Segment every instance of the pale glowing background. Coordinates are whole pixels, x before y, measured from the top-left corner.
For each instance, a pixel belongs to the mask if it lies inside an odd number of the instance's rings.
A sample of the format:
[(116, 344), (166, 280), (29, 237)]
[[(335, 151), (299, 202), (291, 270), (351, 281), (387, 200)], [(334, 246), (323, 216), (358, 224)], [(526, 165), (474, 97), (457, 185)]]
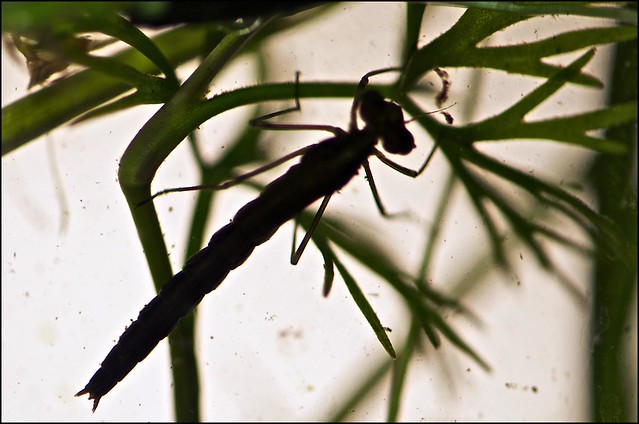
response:
[[(155, 421), (172, 419), (171, 380), (167, 345), (165, 341), (103, 399), (94, 415), (87, 399), (72, 396), (84, 386), (131, 318), (154, 296), (153, 285), (125, 201), (116, 181), (118, 162), (127, 144), (158, 107), (139, 107), (98, 121), (57, 130), (2, 158), (2, 419), (10, 421)], [(292, 226), (286, 225), (213, 293), (206, 297), (198, 310), (198, 352), (201, 360), (203, 420), (309, 420), (326, 418), (324, 413), (338, 407), (347, 391), (386, 355), (338, 276), (329, 299), (321, 297), (322, 258), (311, 244), (296, 268), (288, 264)], [(555, 249), (557, 262), (582, 293), (585, 303), (570, 295), (554, 278), (540, 271), (531, 253), (516, 246), (512, 253), (518, 265), (517, 275), (492, 274), (465, 301), (484, 323), (479, 327), (461, 316), (449, 315), (449, 321), (494, 369), (488, 374), (446, 342), (438, 352), (428, 346), (409, 370), (409, 388), (399, 417), (404, 420), (587, 420), (589, 265), (583, 258)], [(362, 175), (332, 200), (328, 213), (352, 217), (352, 226), (371, 227), (371, 237), (397, 252), (408, 270), (416, 271), (424, 240), (424, 228), (442, 224), (444, 235), (434, 268), (434, 285), (443, 288), (489, 248), (485, 233), (463, 190), (457, 190), (450, 213), (441, 224), (431, 221), (449, 167), (442, 154), (438, 155), (420, 179), (411, 180), (374, 161), (373, 168), (382, 198), (389, 210), (411, 210), (416, 219), (389, 223), (379, 216)], [(404, 4), (349, 4), (304, 29), (274, 38), (268, 60), (278, 81), (291, 81), (300, 69), (303, 81), (323, 80), (354, 81), (369, 70), (398, 65), (397, 52)], [(579, 182), (590, 152), (553, 143), (519, 141), (484, 145), (479, 148), (550, 181)], [(475, 120), (500, 112), (539, 85), (541, 80), (490, 72), (485, 76)], [(389, 287), (354, 264), (351, 269), (384, 324), (392, 328), (391, 339), (398, 349), (407, 330), (403, 304)], [(157, 201), (175, 271), (181, 267), (186, 221), (194, 194), (174, 194)], [(596, 19), (548, 17), (534, 19), (501, 33), (493, 45), (539, 39), (567, 30), (602, 24)], [(528, 118), (570, 114), (603, 106), (601, 91), (568, 85)], [(287, 122), (328, 123), (346, 127), (350, 102), (302, 100), (302, 114), (286, 116)], [(202, 127), (201, 138), (213, 156), (247, 121), (245, 109), (214, 118)], [(196, 180), (188, 148), (180, 146), (161, 168), (153, 189), (195, 184)], [(28, 78), (23, 64), (8, 58), (3, 45), (2, 68), (2, 106), (25, 95)], [(217, 197), (210, 235), (256, 194), (245, 188), (234, 188)], [(271, 132), (262, 145), (277, 157), (302, 145), (326, 138), (326, 134), (305, 132), (299, 134)], [(423, 39), (424, 44), (451, 26), (464, 9), (429, 6)], [(255, 83), (251, 59), (241, 59), (212, 86), (212, 93)], [(382, 420), (386, 416), (387, 384), (374, 399), (352, 414), (356, 420)], [(472, 88), (468, 72), (449, 69), (453, 85), (450, 102), (462, 102)], [(397, 160), (416, 168), (423, 161), (433, 142), (414, 125), (418, 150), (413, 157)], [(610, 59), (609, 50), (601, 47), (587, 70), (603, 77)], [(552, 59), (565, 64), (578, 55)], [(289, 106), (272, 102), (269, 111)], [(187, 78), (193, 65), (180, 71)]]

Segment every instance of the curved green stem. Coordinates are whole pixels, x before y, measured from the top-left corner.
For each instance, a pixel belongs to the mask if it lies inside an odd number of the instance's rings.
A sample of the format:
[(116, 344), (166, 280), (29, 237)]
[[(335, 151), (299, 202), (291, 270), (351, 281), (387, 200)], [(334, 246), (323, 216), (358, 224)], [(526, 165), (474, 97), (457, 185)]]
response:
[[(246, 34), (230, 34), (216, 47), (170, 101), (163, 106), (143, 127), (128, 147), (120, 163), (119, 182), (130, 207), (132, 216), (152, 275), (155, 287), (158, 291), (173, 275), (157, 214), (152, 201), (140, 207), (135, 207), (139, 202), (150, 196), (150, 185), (157, 169), (172, 149), (166, 146), (176, 146), (194, 129), (180, 124), (181, 117), (190, 109), (189, 105), (199, 100), (207, 90), (210, 82), (231, 57), (238, 52), (254, 32)], [(197, 382), (197, 374), (192, 347), (187, 341), (192, 339), (193, 325), (188, 325), (188, 321), (175, 329), (169, 336), (174, 384), (176, 419), (180, 421), (199, 421), (199, 394), (193, 379)]]

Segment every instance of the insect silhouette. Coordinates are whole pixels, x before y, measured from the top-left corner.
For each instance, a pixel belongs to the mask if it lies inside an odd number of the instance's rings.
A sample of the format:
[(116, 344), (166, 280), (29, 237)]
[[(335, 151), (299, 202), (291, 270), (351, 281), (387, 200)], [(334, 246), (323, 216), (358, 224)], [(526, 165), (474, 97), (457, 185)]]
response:
[[(300, 155), (300, 162), (266, 186), (258, 197), (241, 208), (229, 223), (214, 234), (206, 247), (188, 259), (183, 269), (164, 285), (156, 297), (141, 310), (137, 319), (126, 329), (86, 386), (76, 396), (87, 394), (94, 400), (93, 411), (97, 408), (99, 401), (141, 361), (168, 335), (180, 319), (193, 310), (207, 294), (218, 287), (230, 271), (242, 265), (256, 247), (270, 239), (279, 228), (317, 200), (324, 199), (308, 231), (290, 261), (296, 264), (333, 193), (345, 186), (363, 167), (372, 190), (375, 201), (382, 214), (387, 215), (377, 193), (368, 162), (369, 156), (375, 156), (388, 166), (410, 177), (416, 177), (425, 169), (434, 149), (418, 171), (408, 169), (390, 160), (375, 147), (380, 139), (384, 150), (393, 154), (407, 155), (415, 148), (414, 137), (406, 127), (402, 110), (398, 104), (386, 100), (378, 91), (366, 88), (370, 77), (381, 73), (401, 70), (401, 68), (387, 68), (367, 73), (358, 84), (351, 108), (349, 131), (326, 125), (292, 125), (268, 123), (268, 119), (296, 110), (300, 110), (297, 81), (295, 100), (297, 106), (252, 120), (251, 125), (278, 130), (321, 130), (333, 133), (334, 137), (300, 149), (250, 173), (208, 189), (224, 189)], [(167, 192), (194, 190), (200, 186), (167, 190), (158, 193), (150, 199)], [(356, 115), (358, 110), (365, 127), (358, 129)]]

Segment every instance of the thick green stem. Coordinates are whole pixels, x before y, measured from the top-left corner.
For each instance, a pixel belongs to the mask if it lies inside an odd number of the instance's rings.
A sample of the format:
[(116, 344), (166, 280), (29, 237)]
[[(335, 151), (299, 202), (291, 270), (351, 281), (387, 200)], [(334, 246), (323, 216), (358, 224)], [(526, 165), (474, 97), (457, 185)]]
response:
[[(594, 273), (593, 302), (591, 333), (592, 355), (590, 359), (591, 371), (591, 420), (596, 421), (606, 421), (623, 422), (636, 420), (636, 409), (631, 407), (633, 400), (628, 394), (636, 390), (636, 375), (632, 376), (628, 371), (627, 356), (628, 343), (631, 339), (629, 319), (632, 307), (636, 302), (637, 265), (636, 260), (628, 266), (609, 252), (600, 252)], [(633, 177), (633, 167), (636, 173), (636, 124), (633, 123), (608, 130), (607, 137), (626, 141), (628, 146), (632, 146), (624, 156), (599, 154), (591, 170), (590, 179), (596, 191), (601, 214), (608, 217), (625, 230), (627, 246), (637, 246), (636, 174)], [(611, 83), (611, 105), (637, 99), (637, 41), (630, 42), (620, 43), (616, 46), (616, 55)], [(630, 387), (633, 383), (634, 378), (635, 388)]]
[[(129, 145), (120, 163), (119, 181), (124, 194), (128, 201), (140, 240), (148, 262), (155, 286), (158, 291), (173, 275), (161, 229), (153, 203), (149, 202), (140, 207), (135, 206), (150, 196), (150, 186), (157, 169), (175, 147), (191, 132), (193, 127), (189, 127), (182, 124), (184, 114), (203, 97), (211, 81), (223, 67), (244, 45), (254, 32), (246, 34), (229, 34), (210, 54), (170, 101), (163, 106), (144, 126)], [(194, 327), (192, 316), (179, 324), (169, 336), (173, 372), (175, 409), (177, 421), (199, 421), (199, 383), (196, 362), (192, 344)]]

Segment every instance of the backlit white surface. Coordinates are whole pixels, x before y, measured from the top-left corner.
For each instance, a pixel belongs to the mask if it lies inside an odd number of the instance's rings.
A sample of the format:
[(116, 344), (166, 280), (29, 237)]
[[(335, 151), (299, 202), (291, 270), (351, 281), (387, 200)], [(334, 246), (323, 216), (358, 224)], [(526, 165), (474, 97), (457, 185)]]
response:
[[(124, 199), (116, 179), (119, 160), (127, 144), (158, 107), (140, 107), (102, 120), (59, 129), (2, 157), (2, 420), (146, 421), (173, 420), (168, 345), (163, 342), (102, 400), (95, 415), (86, 397), (75, 398), (129, 322), (154, 295), (152, 282)], [(288, 263), (292, 226), (285, 226), (241, 267), (232, 272), (220, 288), (205, 298), (198, 310), (198, 347), (205, 421), (325, 419), (339, 405), (348, 390), (386, 355), (338, 276), (329, 299), (321, 297), (322, 260), (312, 244), (296, 268)], [(409, 371), (409, 385), (400, 416), (402, 420), (587, 420), (588, 305), (569, 295), (553, 277), (540, 272), (531, 253), (517, 248), (518, 275), (492, 274), (466, 301), (483, 322), (482, 327), (455, 315), (448, 319), (494, 369), (489, 375), (447, 343), (437, 352), (428, 346)], [(416, 271), (423, 243), (423, 227), (442, 224), (445, 234), (435, 261), (435, 286), (443, 289), (469, 263), (489, 249), (484, 231), (463, 190), (458, 190), (445, 223), (430, 222), (449, 166), (439, 154), (424, 174), (414, 181), (373, 163), (378, 188), (389, 210), (412, 210), (420, 221), (387, 222), (378, 216), (364, 178), (360, 176), (332, 200), (328, 213), (353, 216), (353, 226), (370, 226), (372, 238), (393, 248), (411, 272)], [(269, 64), (283, 80), (292, 80), (299, 69), (304, 80), (354, 81), (370, 70), (397, 65), (395, 53), (403, 17), (401, 4), (350, 4), (308, 27), (273, 41)], [(553, 181), (578, 181), (588, 152), (546, 142), (514, 142), (479, 146), (483, 150)], [(398, 349), (407, 330), (403, 304), (390, 288), (354, 263), (352, 270), (383, 323), (394, 330), (389, 336)], [(541, 83), (491, 71), (480, 96), (479, 116), (486, 117), (502, 110)], [(175, 271), (180, 267), (192, 194), (175, 194), (157, 201)], [(568, 87), (560, 100), (553, 98), (534, 117), (573, 113), (601, 106), (600, 91)], [(159, 171), (154, 189), (195, 184), (196, 180), (188, 150), (182, 145)], [(303, 101), (299, 122), (347, 125), (349, 102)], [(2, 106), (24, 95), (28, 79), (23, 65), (8, 59), (3, 46)], [(256, 193), (235, 187), (217, 198), (210, 234), (227, 222)], [(204, 125), (201, 137), (213, 153), (245, 119), (242, 112), (217, 117)], [(595, 21), (558, 17), (532, 20), (521, 29), (525, 39), (572, 27), (595, 25)], [(265, 143), (278, 156), (302, 143), (317, 142), (324, 134), (271, 133)], [(424, 29), (428, 41), (447, 29), (464, 9), (432, 7)], [(570, 255), (555, 257), (587, 300), (589, 270), (584, 259)], [(254, 83), (250, 62), (240, 62), (212, 88), (212, 93)], [(388, 395), (388, 380), (376, 398), (353, 413), (353, 420), (380, 420), (385, 418)], [(462, 103), (467, 90), (466, 73), (449, 70), (453, 83), (450, 101)], [(397, 160), (416, 168), (432, 146), (426, 134), (416, 132), (417, 157)], [(602, 76), (608, 57), (602, 48), (587, 69)], [(506, 31), (503, 37), (523, 37)]]

